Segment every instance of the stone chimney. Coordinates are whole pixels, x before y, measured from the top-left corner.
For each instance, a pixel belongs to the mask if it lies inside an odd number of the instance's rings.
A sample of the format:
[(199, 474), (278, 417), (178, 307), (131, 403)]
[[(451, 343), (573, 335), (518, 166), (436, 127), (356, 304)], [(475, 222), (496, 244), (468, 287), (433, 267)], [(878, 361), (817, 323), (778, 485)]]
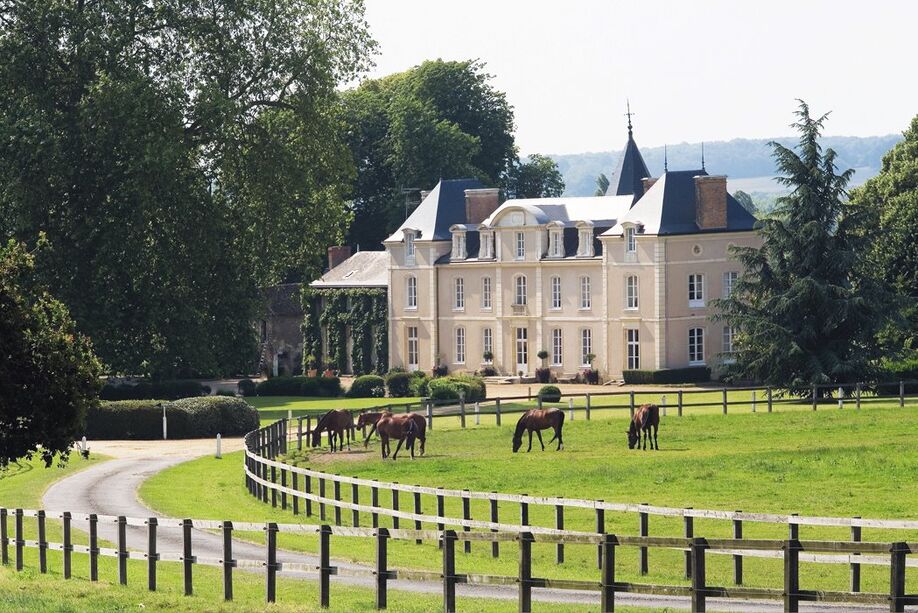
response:
[(658, 178), (649, 177), (645, 177), (641, 179), (643, 187), (643, 193), (646, 194), (653, 185), (657, 182)]
[(500, 203), (500, 192), (499, 188), (484, 188), (480, 189), (469, 189), (465, 190), (466, 215), (466, 224), (479, 224), (492, 214), (498, 207)]
[(333, 269), (347, 259), (353, 254), (350, 246), (332, 246), (328, 248), (328, 254), (329, 270)]
[(723, 175), (717, 176), (703, 175), (694, 177), (696, 195), (696, 222), (700, 230), (727, 228), (727, 177)]

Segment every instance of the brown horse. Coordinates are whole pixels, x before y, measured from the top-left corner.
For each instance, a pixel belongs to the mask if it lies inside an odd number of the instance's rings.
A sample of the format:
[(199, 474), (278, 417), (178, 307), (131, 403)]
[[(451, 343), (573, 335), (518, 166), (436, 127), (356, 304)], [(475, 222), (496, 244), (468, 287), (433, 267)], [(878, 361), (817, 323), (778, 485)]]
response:
[(523, 414), (518, 421), (513, 438), (513, 453), (517, 452), (521, 446), (523, 433), (528, 430), (529, 436), (529, 445), (527, 452), (531, 451), (532, 443), (532, 433), (536, 433), (544, 452), (545, 446), (540, 431), (549, 428), (554, 428), (554, 437), (550, 440), (549, 444), (557, 439), (558, 443), (557, 450), (563, 449), (562, 431), (564, 420), (564, 412), (553, 407), (548, 409), (532, 409)]
[(417, 423), (410, 414), (401, 414), (395, 415), (389, 412), (383, 412), (374, 426), (380, 437), (382, 443), (381, 447), (382, 457), (384, 459), (389, 456), (390, 450), (389, 440), (393, 438), (399, 441), (396, 449), (392, 457), (393, 461), (397, 459), (397, 454), (404, 443), (414, 459), (414, 443), (419, 433), (419, 429)]
[(348, 411), (341, 409), (329, 411), (320, 418), (312, 432), (312, 447), (318, 447), (321, 443), (321, 434), (326, 430), (329, 434), (330, 451), (336, 451), (336, 439), (337, 441), (337, 451), (343, 450), (344, 445), (345, 431), (347, 434), (347, 446), (350, 450), (350, 443), (354, 426), (353, 415)]
[(643, 443), (643, 449), (647, 450), (647, 443), (651, 428), (653, 429), (651, 444), (651, 449), (659, 449), (657, 441), (657, 433), (659, 425), (659, 409), (657, 405), (651, 404), (644, 404), (636, 409), (629, 427), (628, 436), (628, 445), (630, 450), (640, 446), (641, 432), (643, 431), (644, 438)]
[[(382, 412), (373, 412), (363, 413), (358, 416), (356, 427), (361, 428), (367, 426), (371, 426), (370, 430), (367, 434), (364, 441), (364, 446), (367, 447), (370, 439), (377, 430), (377, 421), (384, 415), (394, 415), (389, 410)], [(423, 416), (415, 413), (408, 413), (412, 418), (417, 427), (416, 437), (420, 442), (419, 455), (424, 455), (426, 442), (426, 421)]]

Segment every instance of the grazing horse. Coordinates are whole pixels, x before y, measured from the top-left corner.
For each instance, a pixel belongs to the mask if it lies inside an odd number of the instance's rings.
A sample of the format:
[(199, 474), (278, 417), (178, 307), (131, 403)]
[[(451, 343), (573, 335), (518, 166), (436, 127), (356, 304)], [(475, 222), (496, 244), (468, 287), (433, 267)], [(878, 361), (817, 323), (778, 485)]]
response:
[(383, 459), (389, 456), (390, 448), (389, 441), (393, 438), (399, 441), (396, 449), (392, 456), (393, 460), (397, 459), (397, 455), (403, 444), (406, 444), (406, 448), (410, 451), (412, 459), (414, 459), (414, 443), (419, 434), (420, 429), (411, 414), (401, 414), (395, 415), (385, 411), (376, 422), (375, 427), (382, 441), (381, 449)]
[[(377, 423), (383, 415), (394, 415), (388, 411), (376, 412), (363, 413), (358, 416), (356, 427), (361, 428), (368, 426), (372, 426), (364, 441), (364, 446), (367, 447), (370, 439), (377, 430)], [(426, 421), (423, 416), (415, 413), (408, 413), (411, 417), (417, 428), (415, 436), (420, 442), (419, 455), (424, 455), (426, 443)]]
[(532, 409), (523, 414), (518, 421), (513, 438), (513, 453), (517, 452), (521, 446), (523, 433), (528, 430), (529, 436), (529, 445), (527, 452), (531, 451), (532, 443), (532, 433), (536, 433), (544, 452), (545, 446), (540, 431), (549, 428), (554, 428), (554, 437), (550, 440), (549, 444), (557, 439), (558, 443), (557, 450), (563, 450), (562, 430), (564, 421), (564, 412), (553, 407), (548, 409)]
[(651, 428), (653, 429), (651, 444), (651, 449), (659, 449), (657, 441), (657, 433), (659, 425), (659, 409), (657, 405), (651, 404), (644, 404), (636, 409), (629, 427), (628, 436), (628, 445), (630, 450), (640, 446), (641, 432), (643, 431), (644, 438), (643, 443), (643, 449), (647, 450), (647, 443)]
[(320, 418), (312, 432), (312, 447), (318, 447), (321, 443), (321, 433), (326, 430), (329, 434), (330, 449), (332, 452), (336, 451), (336, 439), (338, 452), (344, 449), (345, 430), (347, 434), (347, 446), (350, 450), (350, 443), (354, 424), (353, 415), (348, 411), (340, 409), (329, 411)]

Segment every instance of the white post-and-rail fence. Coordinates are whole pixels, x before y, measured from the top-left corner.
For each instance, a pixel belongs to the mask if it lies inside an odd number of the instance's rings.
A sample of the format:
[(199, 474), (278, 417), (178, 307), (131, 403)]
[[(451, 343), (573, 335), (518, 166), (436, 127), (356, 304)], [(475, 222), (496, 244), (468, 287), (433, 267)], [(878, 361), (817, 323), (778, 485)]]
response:
[[(253, 523), (188, 519), (177, 520), (77, 514), (0, 508), (0, 551), (3, 565), (9, 565), (11, 547), (16, 571), (24, 569), (24, 549), (38, 549), (39, 572), (48, 573), (48, 551), (60, 551), (63, 579), (71, 579), (75, 553), (88, 559), (90, 581), (99, 581), (99, 556), (116, 558), (118, 583), (128, 585), (128, 560), (147, 561), (146, 583), (149, 590), (157, 591), (157, 570), (160, 563), (181, 563), (185, 595), (192, 595), (195, 565), (222, 567), (224, 599), (233, 600), (234, 571), (238, 568), (264, 573), (266, 602), (275, 602), (278, 573), (295, 572), (319, 579), (319, 606), (329, 607), (332, 575), (374, 578), (376, 608), (386, 609), (389, 582), (399, 580), (437, 581), (443, 585), (443, 610), (456, 611), (456, 585), (461, 584), (517, 586), (519, 611), (531, 612), (532, 588), (599, 591), (602, 612), (614, 611), (615, 593), (663, 594), (689, 597), (693, 611), (704, 611), (707, 597), (783, 599), (786, 611), (796, 611), (801, 600), (866, 604), (888, 604), (891, 611), (904, 611), (905, 605), (918, 604), (918, 596), (905, 593), (905, 567), (914, 565), (906, 556), (918, 553), (918, 543), (896, 542), (857, 542), (745, 539), (708, 539), (697, 537), (624, 536), (599, 533), (520, 531), (467, 531), (337, 527), (328, 525)], [(889, 593), (862, 593), (806, 590), (800, 586), (799, 567), (801, 561), (825, 562), (855, 556), (862, 562), (890, 566)], [(619, 547), (684, 549), (690, 561), (689, 586), (617, 582), (614, 558)], [(737, 551), (784, 559), (784, 587), (780, 588), (708, 586), (705, 570), (707, 552), (734, 555)], [(533, 543), (596, 546), (601, 553), (601, 566), (596, 580), (574, 580), (533, 577), (532, 550)], [(457, 572), (456, 542), (515, 543), (518, 551), (518, 574), (511, 576)], [(387, 543), (392, 540), (441, 542), (442, 571), (405, 570), (390, 568)], [(282, 533), (319, 535), (319, 565), (278, 562), (277, 534)], [(365, 568), (338, 568), (332, 564), (332, 536), (336, 543), (352, 538), (373, 539), (376, 545), (375, 565)], [(235, 559), (233, 553), (233, 531), (265, 531), (265, 554), (263, 559)], [(214, 558), (194, 556), (193, 529), (220, 531), (223, 537), (222, 557)], [(160, 553), (157, 546), (159, 532), (164, 529), (182, 531), (182, 553)], [(147, 528), (148, 546), (146, 552), (127, 549), (127, 526)], [(115, 548), (98, 547), (98, 527), (103, 523), (116, 524), (118, 537)], [(49, 542), (46, 537), (47, 518), (63, 521), (63, 543)], [(87, 546), (72, 543), (74, 525), (85, 525), (90, 537)], [(38, 540), (25, 540), (25, 519), (36, 521)], [(9, 531), (10, 519), (13, 524), (12, 540)]]

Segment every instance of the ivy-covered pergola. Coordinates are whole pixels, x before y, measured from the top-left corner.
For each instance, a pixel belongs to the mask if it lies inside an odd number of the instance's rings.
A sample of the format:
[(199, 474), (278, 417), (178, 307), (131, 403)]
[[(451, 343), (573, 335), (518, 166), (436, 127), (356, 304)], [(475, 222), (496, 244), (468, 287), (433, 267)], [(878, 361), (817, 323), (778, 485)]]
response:
[[(384, 373), (388, 370), (388, 331), (387, 290), (383, 288), (317, 288), (303, 287), (302, 299), (304, 318), (304, 371), (308, 370), (308, 363), (310, 356), (315, 358), (317, 368), (328, 368), (346, 372), (348, 364), (347, 346), (349, 333), (351, 338), (351, 361), (353, 374)], [(323, 330), (325, 334), (327, 352), (323, 346)], [(372, 358), (375, 352), (375, 364)]]

